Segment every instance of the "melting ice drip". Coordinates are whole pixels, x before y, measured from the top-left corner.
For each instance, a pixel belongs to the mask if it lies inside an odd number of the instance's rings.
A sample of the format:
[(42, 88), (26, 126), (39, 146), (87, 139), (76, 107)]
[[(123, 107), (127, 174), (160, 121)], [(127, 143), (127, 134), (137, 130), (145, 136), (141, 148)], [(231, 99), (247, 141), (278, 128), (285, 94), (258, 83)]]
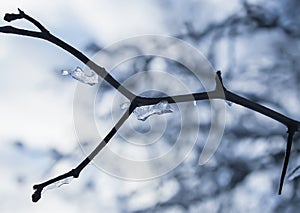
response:
[(90, 75), (89, 75), (84, 72), (80, 67), (77, 67), (76, 69), (72, 71), (66, 70), (62, 70), (61, 73), (64, 76), (69, 75), (73, 77), (75, 79), (81, 82), (92, 86), (98, 83), (98, 75), (93, 71), (92, 70)]
[[(144, 121), (149, 117), (156, 114), (159, 115), (167, 113), (172, 113), (173, 111), (170, 105), (167, 101), (160, 101), (160, 102), (154, 105), (148, 105), (135, 108), (133, 112), (136, 116), (138, 120)], [(126, 109), (130, 106), (130, 102), (126, 102), (120, 105), (121, 109)]]

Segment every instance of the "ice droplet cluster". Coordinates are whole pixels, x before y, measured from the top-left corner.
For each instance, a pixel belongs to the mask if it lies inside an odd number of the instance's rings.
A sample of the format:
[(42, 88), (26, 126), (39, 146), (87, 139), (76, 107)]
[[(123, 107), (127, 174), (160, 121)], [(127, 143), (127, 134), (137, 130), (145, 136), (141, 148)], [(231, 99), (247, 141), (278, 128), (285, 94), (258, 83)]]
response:
[(98, 83), (98, 75), (93, 71), (92, 70), (90, 75), (89, 75), (84, 72), (80, 67), (76, 67), (76, 69), (72, 71), (66, 70), (62, 70), (61, 73), (64, 76), (69, 75), (73, 77), (75, 79), (85, 84), (91, 85), (92, 86)]
[[(133, 112), (136, 116), (138, 120), (144, 121), (149, 117), (156, 114), (159, 115), (167, 113), (172, 113), (173, 111), (170, 105), (167, 101), (160, 101), (160, 102), (154, 105), (148, 105), (135, 108)], [(122, 109), (127, 109), (130, 105), (129, 101), (124, 103), (120, 105), (121, 110)]]

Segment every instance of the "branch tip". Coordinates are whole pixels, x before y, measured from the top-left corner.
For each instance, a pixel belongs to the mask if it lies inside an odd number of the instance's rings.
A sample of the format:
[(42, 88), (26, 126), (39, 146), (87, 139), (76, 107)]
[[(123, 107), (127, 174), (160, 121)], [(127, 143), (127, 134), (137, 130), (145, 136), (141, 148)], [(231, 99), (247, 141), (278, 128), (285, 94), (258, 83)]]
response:
[(221, 77), (221, 71), (219, 69), (216, 73), (219, 80), (223, 87), (222, 75)]
[(288, 167), (290, 155), (292, 144), (294, 133), (298, 129), (293, 126), (289, 127), (288, 128), (288, 132), (287, 130), (288, 135), (286, 148), (284, 161), (282, 170), (280, 179), (279, 188), (278, 194), (281, 195), (282, 190), (286, 174), (287, 169)]
[(34, 185), (33, 188), (34, 190), (38, 189), (40, 185)]
[(18, 7), (19, 14), (25, 15), (23, 14), (25, 14), (24, 11), (23, 11), (19, 8)]
[(219, 69), (216, 73), (215, 79), (216, 85), (216, 86), (215, 90), (218, 91), (225, 91), (226, 89), (223, 84), (221, 73), (221, 72)]
[(45, 187), (40, 184), (37, 184), (33, 186), (34, 191), (35, 190), (33, 194), (32, 195), (32, 201), (35, 202), (36, 202), (41, 199), (41, 194), (44, 188)]
[(13, 14), (15, 13), (6, 13), (4, 17), (4, 20), (8, 22), (10, 22), (18, 19), (22, 19), (23, 18), (23, 14), (25, 13)]
[(33, 202), (37, 202), (39, 199), (40, 201), (42, 189), (37, 189), (32, 195), (32, 200)]

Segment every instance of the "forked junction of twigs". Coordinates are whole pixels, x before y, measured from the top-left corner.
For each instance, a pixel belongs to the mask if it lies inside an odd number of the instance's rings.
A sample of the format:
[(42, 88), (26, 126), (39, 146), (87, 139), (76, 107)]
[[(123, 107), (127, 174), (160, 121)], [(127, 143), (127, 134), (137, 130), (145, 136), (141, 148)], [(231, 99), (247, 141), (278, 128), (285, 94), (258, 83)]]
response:
[(55, 45), (60, 47), (71, 54), (94, 71), (127, 98), (128, 98), (131, 104), (129, 108), (106, 136), (90, 154), (75, 168), (66, 173), (44, 182), (33, 186), (34, 192), (32, 196), (32, 201), (37, 202), (41, 197), (42, 190), (49, 185), (69, 177), (78, 178), (80, 173), (94, 158), (105, 146), (129, 117), (135, 108), (141, 106), (157, 104), (161, 101), (166, 101), (170, 103), (188, 102), (197, 100), (222, 99), (232, 102), (258, 112), (279, 122), (286, 126), (288, 131), (287, 143), (285, 155), (279, 186), (279, 194), (281, 194), (282, 189), (288, 165), (294, 133), (300, 130), (300, 122), (290, 118), (275, 111), (237, 95), (229, 91), (224, 87), (220, 70), (216, 74), (216, 87), (213, 91), (173, 96), (168, 96), (152, 98), (137, 96), (124, 87), (107, 72), (106, 69), (98, 65), (81, 52), (50, 33), (43, 25), (33, 18), (23, 12), (22, 10), (18, 9), (19, 13), (17, 14), (6, 14), (4, 18), (5, 21), (10, 22), (19, 19), (24, 19), (30, 22), (37, 27), (40, 31), (34, 31), (17, 28), (10, 26), (6, 26), (0, 27), (0, 33), (13, 34), (43, 39), (48, 41)]

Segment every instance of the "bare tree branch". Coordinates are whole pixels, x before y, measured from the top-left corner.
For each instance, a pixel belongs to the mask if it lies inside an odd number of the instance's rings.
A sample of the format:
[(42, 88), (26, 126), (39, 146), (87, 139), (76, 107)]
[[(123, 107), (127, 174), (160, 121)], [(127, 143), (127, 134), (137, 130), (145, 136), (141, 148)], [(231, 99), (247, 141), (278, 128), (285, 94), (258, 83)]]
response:
[[(56, 177), (40, 184), (34, 185), (33, 187), (35, 191), (32, 197), (33, 202), (37, 202), (41, 197), (42, 190), (47, 186), (68, 177), (78, 178), (80, 173), (94, 158), (105, 146), (116, 133), (133, 111), (137, 107), (156, 104), (162, 101), (166, 101), (170, 103), (188, 102), (197, 100), (222, 99), (230, 101), (260, 113), (281, 123), (287, 127), (289, 135), (288, 136), (286, 152), (280, 183), (279, 194), (281, 193), (287, 167), (294, 133), (300, 129), (300, 122), (292, 119), (275, 111), (237, 95), (229, 91), (224, 87), (220, 71), (218, 71), (215, 79), (216, 83), (216, 87), (214, 91), (182, 95), (159, 97), (152, 98), (137, 96), (125, 88), (106, 71), (105, 68), (101, 67), (91, 60), (81, 52), (60, 39), (51, 34), (46, 28), (33, 18), (27, 15), (19, 9), (19, 14), (6, 14), (4, 19), (9, 22), (18, 19), (24, 19), (35, 25), (40, 31), (33, 31), (21, 29), (10, 26), (6, 26), (0, 27), (0, 33), (13, 34), (37, 38), (46, 40), (68, 52), (85, 64), (94, 71), (122, 94), (130, 100), (130, 107), (117, 123), (89, 156), (85, 159), (74, 169), (62, 175)], [(231, 17), (228, 22), (234, 24), (236, 20)]]

